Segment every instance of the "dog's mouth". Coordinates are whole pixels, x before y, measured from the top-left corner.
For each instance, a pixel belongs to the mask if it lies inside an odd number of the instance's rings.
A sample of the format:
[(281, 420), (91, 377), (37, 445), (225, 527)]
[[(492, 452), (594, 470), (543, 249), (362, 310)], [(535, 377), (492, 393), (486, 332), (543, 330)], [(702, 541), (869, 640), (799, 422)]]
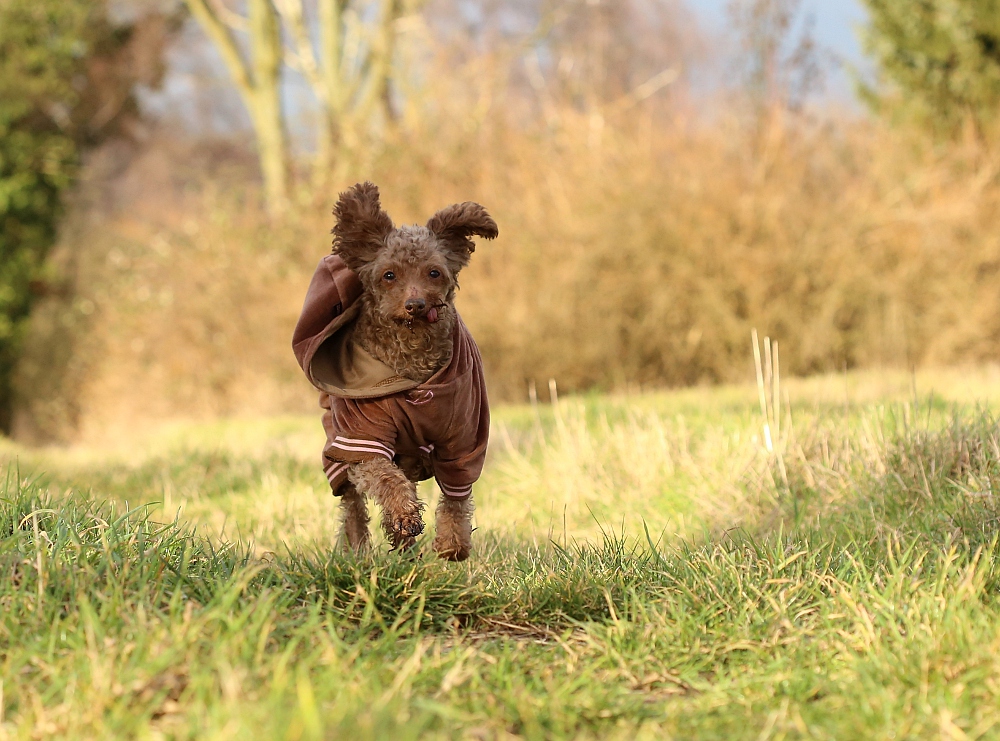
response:
[(417, 322), (422, 320), (429, 324), (433, 324), (440, 320), (442, 311), (448, 304), (442, 303), (430, 307), (423, 315), (409, 315), (401, 319), (401, 322), (407, 326), (407, 328), (412, 330)]

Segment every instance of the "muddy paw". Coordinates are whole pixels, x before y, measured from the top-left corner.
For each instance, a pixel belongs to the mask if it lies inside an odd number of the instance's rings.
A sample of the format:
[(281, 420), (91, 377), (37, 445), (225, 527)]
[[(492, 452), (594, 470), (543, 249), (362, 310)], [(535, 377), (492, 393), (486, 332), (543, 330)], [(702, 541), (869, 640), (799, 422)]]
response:
[(406, 550), (412, 548), (415, 544), (415, 538), (423, 532), (424, 528), (424, 524), (418, 513), (414, 515), (406, 515), (398, 517), (393, 521), (389, 536), (390, 541), (394, 550)]
[(394, 530), (399, 536), (404, 536), (414, 538), (422, 533), (424, 529), (424, 524), (418, 512), (416, 515), (398, 517), (395, 523)]
[(424, 524), (419, 518), (415, 520), (400, 520), (399, 523), (398, 531), (414, 538), (424, 531)]

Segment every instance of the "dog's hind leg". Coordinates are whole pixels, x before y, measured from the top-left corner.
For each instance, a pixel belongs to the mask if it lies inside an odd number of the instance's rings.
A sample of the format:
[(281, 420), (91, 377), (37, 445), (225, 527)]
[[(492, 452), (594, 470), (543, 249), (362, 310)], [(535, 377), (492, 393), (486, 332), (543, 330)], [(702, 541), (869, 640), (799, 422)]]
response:
[(370, 547), (369, 516), (364, 494), (350, 482), (345, 482), (341, 488), (340, 504), (342, 512), (341, 540), (351, 550), (356, 552), (366, 550)]
[(442, 494), (436, 510), (436, 534), (432, 546), (436, 553), (442, 558), (453, 561), (463, 561), (469, 557), (471, 550), (472, 518), (474, 507), (471, 496), (457, 500)]
[(383, 458), (376, 458), (352, 466), (348, 473), (350, 482), (358, 489), (367, 493), (382, 509), (382, 527), (394, 549), (405, 549), (412, 546), (416, 538), (423, 530), (424, 526), (421, 515), (424, 505), (417, 497), (415, 486), (395, 464)]

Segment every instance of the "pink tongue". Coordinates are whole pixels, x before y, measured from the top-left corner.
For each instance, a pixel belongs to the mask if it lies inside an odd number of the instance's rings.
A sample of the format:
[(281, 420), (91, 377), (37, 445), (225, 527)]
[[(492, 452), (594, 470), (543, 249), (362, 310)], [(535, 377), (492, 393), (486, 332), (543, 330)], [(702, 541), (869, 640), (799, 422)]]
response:
[(435, 323), (438, 319), (438, 313), (436, 308), (432, 307), (426, 314), (427, 321), (430, 323)]

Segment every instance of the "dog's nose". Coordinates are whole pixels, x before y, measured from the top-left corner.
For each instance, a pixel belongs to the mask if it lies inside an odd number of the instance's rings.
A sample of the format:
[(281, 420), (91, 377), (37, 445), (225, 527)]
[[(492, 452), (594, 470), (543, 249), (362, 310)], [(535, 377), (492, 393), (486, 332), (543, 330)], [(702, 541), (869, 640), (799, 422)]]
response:
[(407, 313), (412, 314), (410, 315), (423, 311), (426, 307), (426, 300), (419, 298), (410, 298), (405, 301), (404, 307)]

